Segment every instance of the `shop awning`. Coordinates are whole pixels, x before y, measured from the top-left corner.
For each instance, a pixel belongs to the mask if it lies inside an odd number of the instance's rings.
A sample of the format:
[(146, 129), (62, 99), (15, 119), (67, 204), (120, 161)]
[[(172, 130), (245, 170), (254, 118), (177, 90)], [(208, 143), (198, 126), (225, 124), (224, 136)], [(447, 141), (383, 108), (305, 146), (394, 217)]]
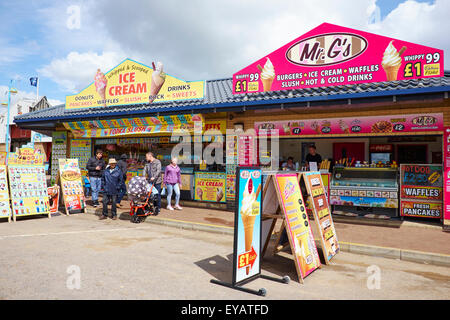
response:
[(64, 122), (63, 125), (74, 134), (75, 138), (91, 138), (114, 137), (136, 135), (148, 135), (165, 133), (170, 134), (177, 131), (181, 132), (183, 131), (192, 132), (203, 129), (204, 120), (202, 115), (198, 114), (188, 114), (184, 115), (177, 115), (150, 117), (134, 118), (124, 118), (108, 120), (96, 120), (84, 121)]

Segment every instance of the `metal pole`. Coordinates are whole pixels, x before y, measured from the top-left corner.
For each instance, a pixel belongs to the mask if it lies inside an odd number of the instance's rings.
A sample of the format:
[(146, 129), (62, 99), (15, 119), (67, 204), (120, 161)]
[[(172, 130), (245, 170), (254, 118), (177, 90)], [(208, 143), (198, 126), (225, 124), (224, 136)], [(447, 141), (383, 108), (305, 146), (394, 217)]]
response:
[(11, 91), (13, 80), (10, 80), (10, 82), (8, 90), (8, 98), (7, 117), (6, 135), (5, 146), (6, 146), (7, 158), (5, 159), (8, 159), (10, 150), (9, 142), (10, 134), (10, 114), (11, 96)]

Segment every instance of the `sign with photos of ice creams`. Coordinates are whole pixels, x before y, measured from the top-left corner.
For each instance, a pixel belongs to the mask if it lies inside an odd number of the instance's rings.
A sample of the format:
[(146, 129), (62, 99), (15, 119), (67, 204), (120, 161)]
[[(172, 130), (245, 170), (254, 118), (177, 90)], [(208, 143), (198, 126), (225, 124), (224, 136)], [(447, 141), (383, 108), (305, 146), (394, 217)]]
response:
[(103, 73), (100, 68), (93, 72), (93, 82), (78, 94), (66, 96), (66, 109), (78, 109), (126, 105), (145, 104), (181, 100), (200, 99), (204, 97), (204, 81), (184, 81), (169, 75), (165, 73), (163, 63), (159, 62), (155, 63), (150, 67), (130, 59), (126, 59), (110, 71)]
[(261, 58), (233, 75), (233, 93), (237, 94), (310, 88), (389, 81), (436, 77), (442, 77), (444, 73), (444, 54), (442, 50), (340, 26), (324, 23), (273, 52)]
[(306, 209), (306, 205), (303, 199), (297, 175), (295, 174), (276, 174), (274, 182), (276, 186), (277, 194), (281, 208), (284, 214), (287, 227), (286, 228), (292, 252), (294, 256), (295, 263), (300, 282), (303, 282), (303, 279), (321, 266), (320, 260)]
[(255, 167), (238, 167), (236, 174), (237, 189), (236, 198), (235, 227), (234, 231), (235, 235), (234, 243), (233, 266), (233, 285), (246, 280), (258, 276), (261, 271), (260, 257), (261, 247), (261, 200), (262, 178), (262, 173), (260, 169)]
[(324, 255), (326, 264), (339, 252), (339, 245), (331, 213), (331, 208), (330, 208), (320, 172), (309, 172), (303, 174), (303, 176), (308, 193), (310, 196), (310, 202), (312, 210), (321, 242), (323, 255)]

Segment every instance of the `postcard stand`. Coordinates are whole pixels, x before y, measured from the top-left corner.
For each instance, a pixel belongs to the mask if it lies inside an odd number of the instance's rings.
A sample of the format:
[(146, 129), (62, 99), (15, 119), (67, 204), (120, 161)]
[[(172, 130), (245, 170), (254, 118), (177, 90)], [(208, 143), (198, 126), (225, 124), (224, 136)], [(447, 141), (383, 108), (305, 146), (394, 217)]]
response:
[[(237, 290), (261, 296), (266, 296), (266, 290), (262, 288), (255, 290), (243, 287), (244, 284), (259, 278), (269, 280), (286, 284), (290, 282), (290, 278), (287, 275), (282, 278), (277, 278), (261, 274), (261, 263), (262, 227), (263, 224), (261, 212), (262, 201), (259, 202), (259, 206), (251, 205), (252, 215), (255, 209), (259, 212), (253, 222), (254, 224), (249, 224), (254, 226), (256, 218), (259, 218), (259, 229), (254, 229), (259, 232), (252, 231), (251, 234), (256, 234), (258, 239), (251, 239), (251, 251), (243, 252), (243, 231), (244, 222), (241, 215), (241, 196), (244, 185), (243, 181), (248, 181), (244, 188), (248, 188), (249, 180), (253, 181), (251, 185), (257, 189), (255, 193), (256, 205), (261, 198), (260, 193), (262, 182), (261, 177), (262, 173), (259, 167), (238, 167), (236, 171), (236, 204), (235, 215), (234, 238), (233, 263), (233, 271), (232, 282), (230, 283), (214, 279), (209, 282)], [(249, 268), (255, 268), (254, 263), (258, 258), (258, 265), (256, 271), (252, 270), (253, 274), (249, 274)], [(254, 250), (253, 244), (257, 244), (257, 250)], [(274, 223), (268, 229), (273, 230)], [(241, 271), (238, 275), (238, 264)], [(246, 233), (248, 228), (244, 228)], [(243, 274), (245, 269), (247, 274)]]

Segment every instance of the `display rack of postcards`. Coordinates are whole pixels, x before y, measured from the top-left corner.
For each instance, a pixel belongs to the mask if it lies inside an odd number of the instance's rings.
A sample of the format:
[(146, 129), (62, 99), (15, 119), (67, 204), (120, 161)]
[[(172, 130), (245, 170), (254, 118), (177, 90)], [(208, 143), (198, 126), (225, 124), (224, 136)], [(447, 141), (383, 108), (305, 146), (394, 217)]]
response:
[(52, 148), (51, 169), (51, 180), (54, 184), (58, 176), (59, 172), (58, 159), (65, 159), (67, 156), (67, 132), (60, 132), (56, 131), (58, 132), (53, 132)]

